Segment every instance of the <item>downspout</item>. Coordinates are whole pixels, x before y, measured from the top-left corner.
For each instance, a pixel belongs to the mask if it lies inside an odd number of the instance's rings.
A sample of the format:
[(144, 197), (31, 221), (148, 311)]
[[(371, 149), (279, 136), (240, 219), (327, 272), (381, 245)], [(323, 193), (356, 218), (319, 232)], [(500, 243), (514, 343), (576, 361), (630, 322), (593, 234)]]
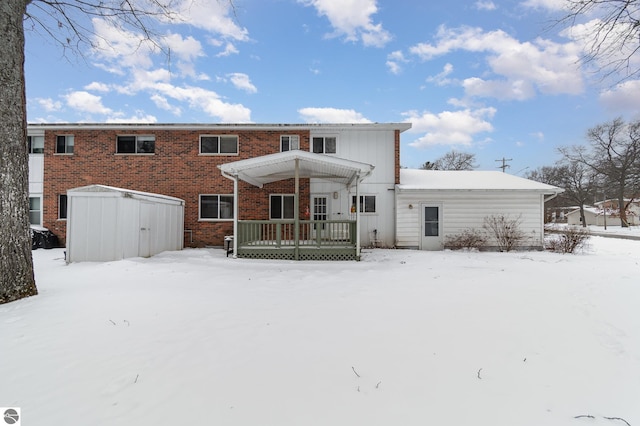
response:
[(234, 184), (234, 205), (233, 236), (233, 259), (237, 258), (238, 231), (238, 214), (239, 210), (238, 203), (239, 205), (238, 190), (238, 175), (236, 174), (232, 175), (225, 172), (226, 171), (221, 170), (222, 175), (227, 178), (233, 180)]
[(295, 180), (295, 185), (294, 208), (294, 258), (296, 261), (299, 260), (299, 158), (295, 158), (295, 175), (294, 173)]
[(360, 199), (359, 194), (360, 174), (358, 173), (356, 177), (356, 259), (360, 261)]

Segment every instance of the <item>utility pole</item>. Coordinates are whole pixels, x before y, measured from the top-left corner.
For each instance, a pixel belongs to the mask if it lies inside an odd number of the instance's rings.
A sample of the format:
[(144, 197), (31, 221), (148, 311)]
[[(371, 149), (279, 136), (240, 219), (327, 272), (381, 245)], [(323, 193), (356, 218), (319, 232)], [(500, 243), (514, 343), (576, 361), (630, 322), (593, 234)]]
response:
[(503, 157), (502, 159), (496, 160), (494, 161), (498, 162), (502, 162), (502, 165), (497, 167), (497, 168), (501, 168), (504, 173), (508, 167), (509, 169), (510, 165), (506, 163), (513, 160), (510, 158), (508, 159)]

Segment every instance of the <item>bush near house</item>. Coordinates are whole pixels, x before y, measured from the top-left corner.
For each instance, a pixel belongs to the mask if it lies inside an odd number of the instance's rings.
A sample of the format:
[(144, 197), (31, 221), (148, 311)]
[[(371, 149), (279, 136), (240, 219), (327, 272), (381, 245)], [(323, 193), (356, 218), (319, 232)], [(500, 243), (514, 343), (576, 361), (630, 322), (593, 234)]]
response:
[(545, 240), (545, 249), (553, 252), (562, 253), (574, 253), (576, 250), (584, 248), (587, 243), (590, 236), (589, 231), (583, 228), (577, 227), (568, 227), (562, 229), (556, 230), (553, 235)]
[(522, 245), (523, 242), (527, 239), (527, 235), (521, 230), (521, 217), (519, 216), (514, 219), (504, 215), (492, 215), (484, 218), (483, 228), (495, 239), (499, 251), (504, 252), (508, 252)]
[(480, 249), (486, 245), (487, 239), (483, 232), (476, 229), (464, 229), (461, 233), (453, 235), (448, 235), (445, 240), (445, 248), (454, 250), (467, 249)]

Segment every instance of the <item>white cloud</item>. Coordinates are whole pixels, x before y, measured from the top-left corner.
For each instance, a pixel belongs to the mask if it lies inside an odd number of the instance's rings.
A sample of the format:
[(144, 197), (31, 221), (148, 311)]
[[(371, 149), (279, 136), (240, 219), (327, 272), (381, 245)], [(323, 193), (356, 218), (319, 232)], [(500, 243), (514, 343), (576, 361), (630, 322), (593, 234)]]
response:
[(50, 98), (37, 98), (36, 101), (40, 106), (42, 108), (46, 111), (49, 112), (53, 112), (61, 110), (63, 104), (59, 101), (55, 101)]
[(153, 94), (150, 98), (154, 103), (158, 107), (162, 109), (170, 112), (176, 116), (180, 116), (182, 112), (181, 108), (170, 104), (166, 97), (158, 94)]
[(357, 41), (361, 40), (365, 46), (381, 47), (387, 44), (391, 39), (390, 33), (383, 28), (381, 24), (377, 24), (372, 21), (372, 15), (376, 14), (378, 10), (376, 0), (297, 0), (306, 6), (313, 6), (321, 16), (326, 16), (329, 20), (334, 29), (334, 33), (328, 35), (331, 37), (340, 36), (344, 36), (347, 41)]
[(110, 91), (110, 89), (108, 85), (104, 83), (98, 82), (92, 82), (84, 87), (85, 90), (88, 90), (98, 92), (103, 92), (105, 93)]
[(489, 120), (496, 114), (496, 108), (469, 109), (454, 111), (446, 111), (436, 114), (427, 111), (420, 113), (416, 111), (410, 111), (403, 113), (407, 121), (412, 123), (411, 133), (424, 133), (424, 135), (409, 144), (411, 147), (423, 148), (435, 145), (461, 145), (468, 146), (473, 144), (475, 135), (494, 131), (493, 127)]
[(497, 9), (497, 7), (493, 1), (487, 0), (480, 0), (475, 2), (474, 6), (479, 10), (483, 10), (490, 11)]
[(614, 88), (606, 90), (600, 93), (599, 98), (601, 103), (608, 109), (629, 113), (636, 114), (640, 113), (640, 98), (638, 95), (640, 92), (640, 80), (629, 80), (615, 86)]
[(135, 115), (129, 117), (125, 117), (121, 114), (106, 119), (105, 121), (108, 123), (156, 123), (157, 119), (155, 116), (147, 114), (138, 110)]
[(229, 56), (233, 54), (238, 54), (239, 52), (238, 50), (233, 43), (229, 42), (225, 44), (225, 49), (217, 54), (216, 56), (219, 57), (225, 57)]
[(83, 113), (109, 115), (113, 113), (112, 109), (105, 107), (102, 103), (102, 98), (85, 91), (74, 91), (64, 96), (68, 106)]
[(566, 9), (567, 1), (565, 0), (527, 0), (522, 3), (522, 5), (529, 8), (538, 9), (546, 9), (552, 11), (558, 11)]
[(490, 69), (499, 78), (491, 80), (472, 78), (465, 80), (469, 95), (523, 100), (535, 96), (534, 88), (545, 94), (577, 94), (583, 91), (583, 80), (579, 68), (579, 47), (574, 43), (561, 44), (539, 38), (531, 42), (520, 42), (501, 30), (486, 32), (479, 28), (462, 27), (455, 29), (440, 27), (434, 44), (420, 43), (410, 48), (410, 52), (425, 61), (460, 50), (487, 54), (487, 63)]
[(386, 64), (390, 72), (397, 75), (397, 74), (401, 73), (402, 69), (402, 64), (408, 62), (404, 55), (402, 51), (394, 51), (387, 56), (387, 60)]
[(371, 121), (366, 118), (361, 114), (351, 109), (321, 108), (306, 107), (298, 110), (303, 120), (308, 123), (371, 123)]
[(252, 84), (248, 75), (243, 73), (231, 73), (226, 75), (235, 87), (248, 93), (257, 93), (257, 88)]
[(227, 1), (205, 1), (183, 0), (178, 9), (178, 22), (182, 22), (205, 30), (211, 33), (218, 34), (224, 37), (240, 41), (249, 41), (248, 30), (238, 26), (232, 16), (233, 12), (231, 2)]
[(440, 86), (444, 86), (451, 83), (452, 79), (446, 78), (453, 72), (454, 68), (452, 64), (448, 63), (443, 67), (443, 71), (436, 75), (428, 77), (426, 81), (434, 83)]

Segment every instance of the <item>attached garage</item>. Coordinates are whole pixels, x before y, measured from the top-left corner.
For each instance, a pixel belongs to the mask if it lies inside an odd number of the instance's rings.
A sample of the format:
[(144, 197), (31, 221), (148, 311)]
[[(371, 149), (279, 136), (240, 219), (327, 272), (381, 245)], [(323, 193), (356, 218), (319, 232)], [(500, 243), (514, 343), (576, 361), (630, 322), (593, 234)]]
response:
[[(466, 230), (472, 229), (483, 232), (485, 218), (497, 215), (519, 220), (521, 229), (527, 236), (526, 248), (542, 249), (544, 240), (544, 202), (562, 192), (560, 188), (496, 171), (442, 171), (402, 169), (400, 173), (400, 184), (396, 186), (396, 247), (428, 250), (444, 250), (447, 236), (455, 236)], [(495, 242), (489, 240), (486, 248), (496, 248)]]
[(110, 261), (133, 257), (149, 257), (164, 251), (179, 250), (183, 249), (184, 201), (173, 197), (101, 185), (91, 185), (73, 189), (67, 191), (67, 215), (66, 256), (67, 262), (94, 261)]

